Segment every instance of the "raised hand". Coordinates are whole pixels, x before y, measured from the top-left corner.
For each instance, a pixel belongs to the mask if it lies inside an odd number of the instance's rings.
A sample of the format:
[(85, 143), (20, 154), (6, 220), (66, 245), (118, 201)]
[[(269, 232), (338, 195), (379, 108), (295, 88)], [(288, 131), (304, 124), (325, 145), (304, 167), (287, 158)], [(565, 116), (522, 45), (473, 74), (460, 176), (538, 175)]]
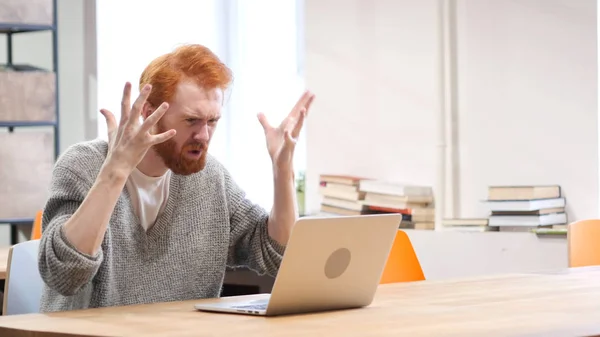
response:
[(109, 148), (105, 165), (112, 165), (115, 170), (120, 174), (128, 176), (139, 163), (145, 155), (151, 146), (165, 141), (171, 138), (175, 135), (175, 130), (172, 129), (156, 135), (150, 133), (151, 128), (159, 121), (168, 109), (168, 105), (166, 102), (162, 104), (142, 122), (140, 122), (141, 113), (147, 98), (151, 90), (151, 86), (147, 85), (141, 90), (140, 94), (132, 106), (130, 102), (131, 90), (131, 83), (127, 82), (125, 85), (121, 105), (121, 118), (118, 126), (113, 113), (105, 109), (100, 110), (106, 119), (109, 141)]
[(263, 113), (258, 114), (259, 121), (264, 129), (268, 151), (274, 165), (278, 168), (292, 169), (294, 149), (305, 120), (308, 114), (310, 106), (315, 96), (307, 90), (300, 98), (286, 118), (282, 121), (280, 125), (276, 127), (271, 126)]

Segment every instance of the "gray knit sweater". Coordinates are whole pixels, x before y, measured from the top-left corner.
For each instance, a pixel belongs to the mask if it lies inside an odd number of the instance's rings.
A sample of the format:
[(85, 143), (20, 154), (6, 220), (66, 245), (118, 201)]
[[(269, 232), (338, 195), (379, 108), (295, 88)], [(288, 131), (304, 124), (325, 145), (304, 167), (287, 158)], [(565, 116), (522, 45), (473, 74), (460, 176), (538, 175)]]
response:
[(72, 247), (63, 235), (63, 225), (76, 210), (93, 184), (107, 155), (107, 142), (96, 140), (73, 145), (58, 159), (53, 172), (49, 198), (44, 209), (42, 223), (43, 233), (40, 244), (39, 269), (45, 283), (41, 306), (43, 312), (132, 304), (219, 297), (226, 267), (246, 266), (261, 274), (276, 275), (285, 248), (269, 237), (266, 225), (268, 214), (265, 210), (250, 202), (225, 169), (215, 158), (208, 156), (206, 168), (199, 173), (187, 176), (173, 174), (166, 207), (153, 226), (146, 232), (134, 213), (126, 187), (119, 198), (111, 218), (100, 252), (94, 256), (83, 254)]

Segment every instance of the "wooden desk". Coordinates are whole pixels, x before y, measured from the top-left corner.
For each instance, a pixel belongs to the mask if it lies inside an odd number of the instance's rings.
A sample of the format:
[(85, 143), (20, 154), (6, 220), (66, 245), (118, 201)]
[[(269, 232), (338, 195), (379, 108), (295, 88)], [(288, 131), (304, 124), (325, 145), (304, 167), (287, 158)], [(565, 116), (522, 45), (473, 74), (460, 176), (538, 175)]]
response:
[(58, 313), (0, 317), (0, 336), (28, 337), (41, 336), (189, 336), (211, 335), (261, 337), (276, 336), (311, 336), (316, 335), (339, 336), (441, 336), (581, 336), (600, 335), (600, 268), (587, 268), (570, 271), (516, 274), (458, 280), (434, 281), (381, 285), (373, 304), (367, 308), (332, 312), (267, 318), (230, 314), (203, 313), (194, 311), (192, 305), (198, 301), (191, 301), (84, 310)]
[[(0, 280), (5, 280), (8, 261), (8, 257), (10, 248), (10, 246), (6, 246), (4, 247), (0, 247)], [(3, 287), (0, 291), (4, 291)]]

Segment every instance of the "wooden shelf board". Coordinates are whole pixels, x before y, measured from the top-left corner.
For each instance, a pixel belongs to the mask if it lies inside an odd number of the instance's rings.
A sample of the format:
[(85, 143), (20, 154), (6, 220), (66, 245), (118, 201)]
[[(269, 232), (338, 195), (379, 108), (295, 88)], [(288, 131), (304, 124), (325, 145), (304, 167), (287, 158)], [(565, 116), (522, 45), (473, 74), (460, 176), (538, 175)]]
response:
[(4, 224), (23, 225), (28, 225), (33, 223), (35, 219), (31, 218), (21, 218), (5, 219), (1, 219), (0, 217), (0, 224)]
[(17, 33), (28, 32), (47, 31), (51, 31), (55, 29), (55, 26), (45, 25), (28, 24), (12, 23), (0, 23), (0, 33)]
[(56, 126), (56, 121), (1, 121), (0, 119), (0, 127), (31, 127), (50, 126)]

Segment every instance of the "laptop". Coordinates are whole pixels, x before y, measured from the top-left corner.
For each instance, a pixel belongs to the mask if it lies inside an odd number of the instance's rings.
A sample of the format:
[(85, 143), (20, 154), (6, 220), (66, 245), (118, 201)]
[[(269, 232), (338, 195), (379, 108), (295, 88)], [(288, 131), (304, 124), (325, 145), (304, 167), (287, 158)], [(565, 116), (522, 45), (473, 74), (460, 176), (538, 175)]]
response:
[(262, 294), (224, 297), (201, 301), (194, 305), (195, 309), (201, 311), (271, 316), (317, 312), (365, 307), (371, 304), (379, 284), (398, 229), (402, 218), (401, 214), (376, 214), (370, 215), (323, 217), (304, 217), (299, 219), (293, 229), (271, 292), (270, 294)]

